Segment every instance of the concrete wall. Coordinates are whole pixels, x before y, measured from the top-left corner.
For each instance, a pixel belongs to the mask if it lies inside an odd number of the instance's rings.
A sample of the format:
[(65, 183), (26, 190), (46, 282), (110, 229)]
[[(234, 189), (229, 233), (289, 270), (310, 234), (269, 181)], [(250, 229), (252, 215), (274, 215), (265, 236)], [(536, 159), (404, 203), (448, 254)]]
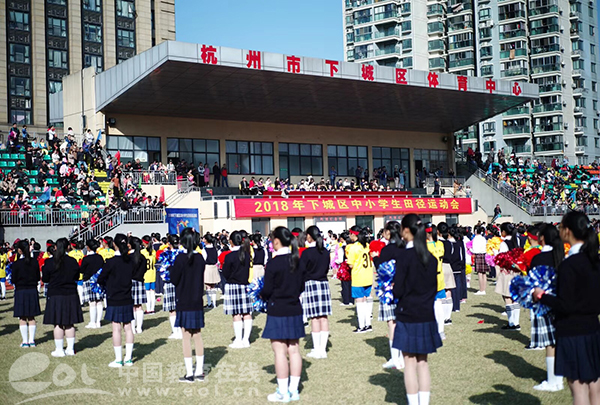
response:
[(68, 237), (74, 226), (49, 226), (45, 227), (41, 226), (33, 227), (0, 227), (0, 239), (11, 243), (17, 239), (29, 239), (34, 238), (44, 246), (45, 241), (49, 239), (55, 240), (64, 237)]
[(107, 236), (113, 237), (118, 233), (126, 234), (131, 231), (133, 235), (141, 238), (142, 236), (157, 232), (161, 234), (161, 236), (168, 234), (168, 224), (164, 223), (161, 224), (125, 224), (121, 225), (107, 233)]
[(465, 183), (470, 186), (473, 198), (477, 199), (479, 205), (488, 215), (492, 216), (496, 204), (500, 204), (504, 216), (512, 216), (515, 222), (520, 222), (531, 223), (531, 216), (516, 206), (501, 194), (494, 190), (477, 176), (473, 175), (467, 179)]
[[(85, 129), (91, 128), (96, 136), (98, 130), (105, 128), (105, 121), (104, 114), (100, 113), (96, 113), (95, 104), (95, 78), (96, 74), (93, 67), (89, 67), (81, 71), (63, 77), (63, 98), (64, 128), (72, 127), (75, 133), (84, 133)], [(82, 111), (86, 118), (85, 127), (82, 117)], [(102, 141), (106, 142), (104, 136)]]

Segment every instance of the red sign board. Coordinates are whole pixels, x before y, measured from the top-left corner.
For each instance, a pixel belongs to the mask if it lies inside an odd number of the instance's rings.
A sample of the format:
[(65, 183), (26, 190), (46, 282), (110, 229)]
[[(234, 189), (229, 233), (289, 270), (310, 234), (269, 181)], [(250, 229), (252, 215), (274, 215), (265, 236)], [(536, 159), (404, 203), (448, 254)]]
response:
[(285, 198), (261, 199), (234, 199), (235, 213), (237, 218), (251, 217), (302, 216), (311, 216), (357, 214), (387, 214), (387, 215), (412, 213), (421, 214), (468, 214), (472, 213), (471, 199), (466, 198), (342, 198), (320, 199)]

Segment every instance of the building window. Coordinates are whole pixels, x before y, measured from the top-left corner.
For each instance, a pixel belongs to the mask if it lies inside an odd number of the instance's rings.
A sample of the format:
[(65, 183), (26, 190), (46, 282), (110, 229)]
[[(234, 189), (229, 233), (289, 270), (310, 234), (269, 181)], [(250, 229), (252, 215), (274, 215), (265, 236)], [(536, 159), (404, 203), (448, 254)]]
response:
[(389, 173), (392, 177), (396, 166), (405, 171), (405, 179), (407, 182), (410, 178), (409, 174), (410, 170), (410, 156), (408, 148), (372, 147), (373, 161), (373, 168), (379, 168), (386, 167), (388, 173)]
[(89, 67), (91, 66), (95, 68), (96, 73), (100, 73), (103, 69), (103, 65), (102, 56), (93, 55), (89, 55), (87, 54), (85, 55), (84, 56), (84, 68)]
[(177, 162), (185, 160), (186, 162), (197, 166), (201, 163), (204, 164), (208, 163), (211, 169), (215, 162), (220, 166), (219, 141), (217, 140), (191, 139), (169, 138), (167, 140), (167, 155), (168, 159)]
[(47, 20), (47, 34), (50, 36), (63, 37), (67, 37), (67, 21), (63, 19), (49, 17)]
[(356, 174), (356, 170), (359, 166), (364, 169), (365, 177), (369, 174), (368, 169), (367, 146), (362, 146), (328, 145), (328, 154), (329, 168), (334, 167), (338, 176), (353, 176)]
[(31, 78), (11, 77), (10, 80), (10, 95), (16, 96), (29, 97), (31, 96)]
[(450, 226), (454, 225), (458, 225), (458, 215), (456, 214), (447, 214), (446, 217), (446, 223)]
[(265, 236), (269, 235), (271, 229), (270, 224), (270, 218), (253, 218), (251, 222), (251, 226), (252, 232), (257, 232)]
[(595, 55), (596, 54), (595, 49), (596, 49), (596, 45), (592, 44), (590, 44), (590, 51), (591, 55)]
[(47, 0), (47, 3), (52, 4), (64, 6), (66, 6), (66, 0)]
[(279, 143), (279, 168), (280, 172), (279, 176), (283, 179), (287, 179), (291, 176), (305, 176), (309, 175), (316, 176), (323, 176), (323, 162), (322, 145), (314, 144)]
[(592, 36), (594, 36), (594, 26), (590, 25), (589, 28), (589, 34)]
[(121, 0), (117, 0), (116, 3), (116, 10), (117, 16), (121, 17), (130, 18), (132, 19), (135, 18), (135, 8), (134, 3), (133, 1)]
[(448, 167), (448, 155), (446, 150), (437, 150), (415, 149), (414, 152), (415, 167), (417, 171), (422, 171), (420, 170), (425, 169), (429, 172), (435, 172), (441, 167), (444, 172), (443, 174), (446, 175)]
[(30, 64), (30, 45), (13, 44), (9, 44), (9, 48), (10, 62), (15, 63), (21, 63)]
[(109, 135), (107, 138), (107, 144), (106, 148), (108, 153), (114, 156), (119, 150), (121, 157), (121, 161), (125, 163), (131, 162), (138, 159), (142, 165), (147, 168), (151, 162), (155, 161), (160, 162), (161, 158), (160, 137), (116, 136)]
[(98, 25), (86, 23), (84, 25), (84, 29), (85, 41), (92, 42), (101, 43), (102, 41), (102, 26)]
[(591, 63), (591, 71), (592, 73), (596, 73), (596, 63)]
[(16, 123), (19, 125), (29, 125), (32, 123), (31, 118), (31, 112), (32, 111), (11, 109), (10, 112), (10, 122), (12, 123)]
[(274, 175), (273, 148), (273, 143), (269, 142), (226, 141), (226, 146), (227, 162), (229, 173), (234, 174), (241, 174)]
[(134, 31), (125, 30), (121, 29), (117, 29), (117, 42), (118, 46), (130, 48), (135, 48), (135, 42), (134, 35), (135, 35)]
[(62, 81), (49, 81), (49, 90), (48, 90), (50, 94), (56, 93), (62, 91), (63, 88)]
[(49, 49), (48, 52), (48, 66), (53, 68), (68, 69), (68, 65), (67, 52), (59, 50)]
[(88, 11), (99, 12), (101, 11), (101, 1), (103, 0), (84, 0), (82, 1), (83, 5), (83, 9)]
[(294, 228), (298, 228), (304, 230), (305, 228), (305, 218), (303, 217), (288, 217), (287, 220), (287, 225), (288, 229), (293, 230)]
[(30, 31), (29, 18), (29, 13), (20, 12), (16, 11), (9, 11), (9, 29), (13, 30), (12, 29), (24, 31)]
[(592, 82), (592, 91), (595, 92), (597, 91), (597, 82), (593, 81)]
[(360, 227), (361, 228), (368, 228), (373, 231), (374, 223), (374, 216), (356, 216), (355, 218), (356, 226)]

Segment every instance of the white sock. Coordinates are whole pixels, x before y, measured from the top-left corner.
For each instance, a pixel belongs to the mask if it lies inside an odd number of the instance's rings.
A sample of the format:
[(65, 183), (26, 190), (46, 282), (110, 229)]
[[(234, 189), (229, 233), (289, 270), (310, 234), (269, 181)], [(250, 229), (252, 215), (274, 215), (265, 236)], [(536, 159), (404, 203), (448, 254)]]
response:
[(137, 311), (134, 310), (134, 317), (132, 321), (131, 322), (131, 326), (134, 333), (136, 332), (136, 325), (137, 315)]
[(514, 304), (513, 306), (512, 315), (513, 321), (512, 319), (513, 325), (520, 325), (520, 305), (518, 304)]
[(250, 319), (248, 320), (244, 320), (243, 323), (243, 341), (248, 342), (251, 334), (253, 321), (254, 320)]
[(444, 320), (450, 320), (451, 318), (453, 303), (452, 305), (452, 300), (447, 298), (442, 300), (443, 301), (442, 304), (444, 312)]
[(365, 323), (366, 327), (371, 326), (372, 321), (373, 305), (373, 299), (369, 296), (365, 305), (366, 310), (365, 313)]
[(74, 349), (75, 337), (70, 338), (68, 337), (66, 338), (67, 344), (67, 351), (74, 351)]
[(81, 285), (77, 285), (77, 290), (80, 301), (80, 304), (83, 305), (83, 286)]
[(419, 405), (419, 394), (407, 394), (408, 404), (409, 405)]
[(233, 324), (235, 339), (235, 341), (240, 342), (242, 339), (244, 323), (241, 321), (234, 321)]
[(429, 405), (430, 397), (430, 392), (423, 392), (419, 391), (418, 393), (419, 405)]
[(356, 304), (356, 308), (358, 324), (359, 329), (361, 329), (365, 327), (364, 320), (364, 315), (365, 309), (364, 307), (365, 303), (363, 302), (357, 302)]
[(96, 307), (97, 315), (96, 322), (99, 326), (100, 325), (103, 315), (104, 307), (101, 302), (100, 302), (96, 304)]
[(211, 289), (210, 291), (210, 295), (212, 299), (212, 302), (215, 308), (217, 307), (217, 289)]
[(113, 346), (114, 351), (115, 355), (115, 361), (117, 362), (121, 362), (122, 360), (122, 346)]
[(319, 332), (312, 332), (311, 334), (313, 342), (313, 351), (319, 351), (320, 345), (320, 341), (321, 333)]
[[(1, 296), (4, 298), (6, 295), (6, 283), (4, 282), (0, 282)], [(38, 291), (39, 293), (39, 290)]]
[(200, 356), (197, 355), (196, 357), (196, 361), (195, 376), (200, 376), (204, 374), (203, 370), (204, 362), (204, 355)]
[(513, 326), (514, 325), (512, 321), (513, 320), (512, 315), (512, 310), (513, 306), (511, 305), (506, 305), (505, 308), (505, 310), (507, 314), (508, 322), (509, 326)]
[(148, 300), (147, 307), (148, 311), (153, 312), (155, 308), (156, 294), (154, 290), (149, 290), (148, 293)]
[(62, 339), (54, 339), (56, 351), (62, 351), (64, 350), (63, 347), (64, 340)]
[(29, 325), (28, 330), (29, 339), (29, 343), (34, 343), (35, 341), (36, 325)]
[(186, 372), (186, 377), (189, 377), (194, 375), (193, 368), (193, 362), (191, 357), (184, 357), (184, 360)]
[(176, 315), (171, 315), (169, 318), (170, 323), (173, 335), (174, 334), (176, 333), (175, 323), (176, 319)]
[(26, 325), (20, 325), (19, 327), (22, 338), (22, 343), (28, 343), (28, 326)]
[(277, 379), (278, 387), (279, 392), (282, 394), (286, 394), (288, 391), (288, 378), (283, 378), (285, 379)]
[(301, 376), (290, 376), (289, 379), (289, 390), (290, 392), (294, 392), (298, 391), (299, 384)]
[(126, 343), (125, 346), (126, 350), (125, 359), (123, 360), (128, 361), (132, 359), (132, 353), (134, 344), (132, 343)]
[(554, 385), (558, 384), (559, 380), (555, 374), (554, 370), (555, 366), (555, 357), (546, 357), (547, 375), (547, 380), (549, 384)]
[(136, 321), (138, 331), (141, 332), (142, 330), (143, 323), (144, 317), (144, 313), (140, 306), (140, 310), (139, 308), (136, 312), (137, 316), (138, 314), (138, 318)]
[(320, 346), (320, 350), (322, 353), (326, 353), (327, 349), (328, 339), (329, 335), (329, 331), (321, 331), (320, 334), (320, 342), (319, 340)]
[(210, 290), (206, 290), (207, 304), (208, 306), (212, 306), (212, 298), (210, 292)]
[(90, 324), (92, 324), (96, 323), (97, 312), (96, 305), (92, 305), (92, 303), (90, 303), (90, 310), (89, 308), (90, 316)]
[(438, 327), (438, 331), (440, 334), (444, 333), (444, 309), (442, 303), (442, 301), (438, 299), (437, 298), (434, 302), (434, 312), (436, 320)]

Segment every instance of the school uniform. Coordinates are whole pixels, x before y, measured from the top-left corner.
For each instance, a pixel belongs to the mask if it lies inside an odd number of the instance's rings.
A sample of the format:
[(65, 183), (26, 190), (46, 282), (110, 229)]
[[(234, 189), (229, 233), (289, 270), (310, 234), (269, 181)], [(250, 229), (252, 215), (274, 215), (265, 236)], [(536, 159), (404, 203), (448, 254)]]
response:
[(133, 306), (140, 306), (143, 304), (147, 303), (147, 297), (145, 288), (144, 283), (144, 275), (148, 268), (148, 262), (144, 255), (140, 253), (140, 260), (136, 268), (135, 267), (132, 279), (132, 287), (131, 291), (133, 300)]
[(83, 322), (83, 315), (77, 289), (77, 284), (80, 274), (80, 268), (76, 260), (66, 255), (63, 259), (62, 267), (60, 270), (56, 268), (56, 257), (49, 258), (45, 260), (42, 272), (42, 279), (44, 283), (48, 283), (47, 300), (43, 324), (67, 326)]
[(27, 264), (23, 258), (18, 260), (12, 264), (12, 276), (11, 281), (15, 288), (14, 295), (14, 303), (13, 316), (19, 318), (32, 318), (41, 314), (37, 287), (40, 280), (40, 272), (37, 260), (31, 258)]
[(180, 327), (189, 330), (204, 329), (203, 296), (200, 292), (204, 291), (204, 285), (206, 262), (201, 254), (193, 253), (193, 263), (188, 263), (187, 253), (178, 255), (171, 269), (171, 280), (176, 290), (176, 314), (175, 327)]
[[(497, 279), (497, 283), (495, 288), (495, 292), (504, 296), (509, 297), (511, 296), (510, 289), (510, 284), (515, 275), (514, 272), (509, 269), (502, 269), (498, 272)], [(503, 241), (500, 246), (500, 253), (507, 252), (516, 248), (516, 244), (512, 237), (508, 236)]]
[(487, 274), (489, 271), (489, 266), (485, 260), (486, 248), (486, 241), (484, 236), (478, 234), (473, 238), (472, 242), (472, 254), (475, 268), (475, 272), (479, 274)]
[[(163, 303), (162, 310), (164, 311), (171, 312), (176, 310), (176, 299), (175, 286), (171, 282), (163, 281)], [(166, 270), (170, 272), (170, 269)]]
[(265, 280), (261, 295), (267, 302), (267, 319), (263, 333), (261, 338), (276, 340), (296, 340), (305, 336), (303, 320), (303, 309), (299, 298), (304, 290), (304, 275), (298, 268), (292, 273), (290, 265), (289, 249), (283, 248), (278, 251), (278, 255), (269, 262), (265, 271)]
[(101, 255), (94, 253), (93, 254), (89, 254), (82, 259), (81, 266), (81, 270), (83, 281), (83, 303), (102, 301), (105, 297), (104, 293), (93, 292), (90, 278), (100, 270), (104, 265), (104, 260)]
[(600, 376), (600, 322), (598, 318), (600, 311), (600, 299), (597, 289), (600, 284), (600, 265), (592, 263), (586, 255), (579, 253), (582, 244), (572, 245), (567, 258), (559, 266), (557, 270), (557, 284), (556, 295), (544, 294), (541, 299), (541, 303), (552, 308), (555, 314), (556, 340), (556, 355), (555, 374), (563, 376), (568, 379), (589, 382), (597, 380)]
[(451, 266), (456, 287), (457, 288), (452, 289), (451, 293), (453, 305), (453, 311), (460, 311), (460, 301), (466, 297), (466, 292), (467, 288), (466, 285), (465, 262), (465, 247), (462, 239), (457, 241), (451, 242), (453, 245), (453, 250), (451, 262)]
[(358, 242), (354, 242), (346, 247), (347, 262), (351, 267), (351, 275), (352, 297), (355, 298), (363, 298), (370, 297), (373, 283), (373, 264), (370, 255), (369, 246), (365, 247)]
[[(556, 331), (554, 324), (554, 312), (549, 312), (540, 316), (535, 315), (533, 311), (531, 311), (531, 342), (530, 347), (540, 348), (544, 348), (548, 346), (554, 346), (556, 343), (556, 339), (555, 335)], [(535, 267), (543, 265), (547, 266), (554, 267), (554, 260), (551, 246), (544, 246), (541, 252), (532, 258), (530, 268), (532, 269)]]
[(248, 283), (250, 268), (250, 255), (246, 253), (244, 263), (241, 263), (239, 259), (240, 247), (234, 246), (229, 254), (225, 256), (222, 273), (226, 281), (224, 296), (224, 313), (227, 315), (234, 315), (251, 314), (253, 310), (251, 298), (248, 295), (246, 289)]
[(253, 263), (253, 278), (255, 279), (261, 277), (263, 277), (265, 272), (264, 267), (266, 263), (266, 253), (264, 248), (259, 246), (259, 247), (253, 249), (254, 254)]
[(329, 270), (330, 256), (328, 250), (324, 248), (320, 253), (317, 247), (310, 247), (304, 251), (299, 261), (298, 270), (303, 274), (304, 284), (304, 292), (302, 296), (302, 305), (304, 318), (309, 319), (332, 315), (331, 294), (327, 277)]
[(444, 253), (442, 263), (442, 268), (444, 276), (445, 290), (456, 289), (456, 283), (453, 272), (451, 262), (453, 258), (454, 250), (454, 243), (448, 240), (440, 239), (444, 247)]
[(134, 266), (131, 256), (127, 262), (126, 262), (121, 255), (116, 255), (112, 258), (107, 260), (103, 270), (98, 279), (98, 284), (105, 286), (106, 290), (106, 294), (107, 306), (105, 314), (105, 320), (120, 323), (130, 323), (134, 318), (132, 290), (132, 280), (134, 276)]
[(218, 253), (216, 248), (212, 245), (207, 245), (205, 248), (206, 255), (204, 275), (204, 283), (213, 285), (221, 283), (221, 275), (217, 266), (218, 260)]
[(156, 280), (155, 257), (153, 253), (154, 252), (150, 253), (146, 248), (141, 250), (142, 255), (146, 258), (147, 262), (147, 267), (143, 277), (144, 285), (146, 291), (152, 290), (156, 290)]
[[(389, 244), (382, 249), (380, 255), (373, 258), (373, 260), (376, 270), (382, 264), (391, 260), (395, 259), (396, 255), (400, 249), (394, 244)], [(395, 315), (396, 303), (385, 304), (380, 301), (379, 303), (378, 320), (385, 322), (395, 320)]]

